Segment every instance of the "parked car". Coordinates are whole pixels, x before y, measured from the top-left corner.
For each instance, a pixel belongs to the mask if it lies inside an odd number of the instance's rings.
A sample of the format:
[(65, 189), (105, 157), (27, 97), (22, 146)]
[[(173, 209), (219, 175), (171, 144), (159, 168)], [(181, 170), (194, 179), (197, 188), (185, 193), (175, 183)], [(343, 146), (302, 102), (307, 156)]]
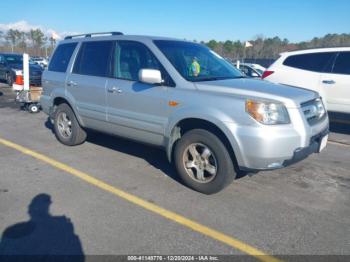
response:
[[(5, 80), (10, 87), (15, 82), (17, 74), (22, 75), (23, 65), (23, 54), (7, 53), (0, 53), (0, 80)], [(41, 78), (43, 69), (38, 65), (31, 62), (29, 64), (29, 75), (30, 85), (37, 86), (41, 86)], [(20, 73), (17, 72), (20, 71)]]
[(323, 149), (327, 143), (328, 125), (328, 117), (318, 93), (303, 89), (273, 84), (265, 81), (244, 78), (235, 67), (210, 49), (200, 44), (179, 40), (159, 37), (131, 36), (114, 33), (105, 36), (91, 35), (69, 36), (59, 43), (55, 50), (48, 67), (43, 74), (43, 93), (41, 97), (41, 107), (53, 121), (54, 131), (58, 140), (63, 144), (71, 146), (83, 143), (86, 138), (86, 129), (92, 129), (164, 148), (169, 160), (174, 163), (179, 175), (188, 186), (200, 192), (208, 194), (218, 192), (230, 183), (239, 171), (251, 171), (268, 170), (285, 167)]
[(32, 56), (31, 59), (33, 62), (39, 65), (43, 68), (46, 68), (48, 64), (48, 60), (47, 59), (42, 57)]
[[(255, 64), (243, 63), (239, 63), (239, 68), (237, 68), (241, 71), (248, 77), (254, 78), (255, 77), (262, 77), (262, 75), (265, 70), (262, 70), (263, 67), (259, 66), (259, 69)], [(237, 63), (234, 63), (234, 66), (237, 67)]]
[(330, 48), (314, 49), (282, 53), (279, 59), (273, 64), (269, 68), (263, 75), (263, 79), (276, 83), (305, 88), (319, 92), (321, 96), (326, 103), (326, 106), (329, 111), (345, 113), (350, 113), (350, 47), (342, 48)]

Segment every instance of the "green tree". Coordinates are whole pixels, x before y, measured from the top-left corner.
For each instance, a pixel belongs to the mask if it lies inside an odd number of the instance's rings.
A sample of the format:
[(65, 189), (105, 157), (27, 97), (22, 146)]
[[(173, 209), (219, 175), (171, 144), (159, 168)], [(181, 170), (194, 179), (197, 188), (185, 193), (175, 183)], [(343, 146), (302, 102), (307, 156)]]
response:
[(210, 40), (207, 44), (208, 47), (214, 50), (218, 47), (218, 42), (215, 40)]
[(15, 47), (17, 43), (19, 32), (18, 30), (9, 29), (6, 34), (5, 39), (10, 43), (12, 51), (13, 52)]
[(233, 42), (229, 40), (228, 40), (224, 42), (223, 45), (223, 51), (224, 51), (226, 55), (230, 56), (230, 55), (234, 49)]
[(18, 41), (18, 43), (17, 44), (20, 49), (24, 52), (26, 51), (27, 44), (26, 43), (26, 33), (22, 31), (17, 31), (16, 33), (16, 37)]
[(44, 34), (40, 29), (31, 29), (27, 34), (28, 38), (31, 40), (32, 46), (33, 47), (36, 54), (37, 55), (39, 54), (41, 49), (47, 40), (47, 39)]

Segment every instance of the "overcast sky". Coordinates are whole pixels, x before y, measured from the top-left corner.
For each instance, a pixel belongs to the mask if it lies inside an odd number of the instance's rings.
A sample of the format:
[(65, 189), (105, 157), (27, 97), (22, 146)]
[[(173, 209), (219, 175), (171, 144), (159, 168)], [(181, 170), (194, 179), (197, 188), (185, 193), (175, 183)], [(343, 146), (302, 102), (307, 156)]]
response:
[(346, 0), (295, 0), (291, 1), (263, 0), (239, 0), (192, 0), (130, 0), (126, 1), (110, 0), (97, 0), (93, 1), (85, 0), (15, 0), (1, 2), (0, 30), (5, 30), (11, 27), (28, 31), (32, 27), (38, 27), (50, 34), (56, 31), (59, 35), (70, 33), (84, 32), (121, 31), (127, 34), (140, 34), (166, 36), (196, 40), (249, 40), (260, 34), (266, 37), (277, 36), (295, 41), (309, 40), (316, 36), (322, 36), (328, 33), (350, 33), (350, 1)]

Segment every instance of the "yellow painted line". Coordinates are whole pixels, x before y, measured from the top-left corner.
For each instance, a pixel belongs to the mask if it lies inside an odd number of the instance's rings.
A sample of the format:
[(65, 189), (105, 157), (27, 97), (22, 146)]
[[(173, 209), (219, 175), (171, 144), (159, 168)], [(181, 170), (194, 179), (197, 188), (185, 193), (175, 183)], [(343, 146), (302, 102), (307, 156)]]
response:
[(2, 144), (13, 149), (42, 161), (56, 168), (66, 172), (90, 184), (100, 188), (134, 204), (159, 215), (193, 230), (214, 239), (254, 257), (261, 261), (268, 262), (280, 262), (281, 260), (269, 255), (250, 245), (216, 230), (208, 227), (185, 217), (163, 208), (117, 188), (93, 177), (85, 173), (53, 159), (7, 140), (0, 138), (0, 144)]

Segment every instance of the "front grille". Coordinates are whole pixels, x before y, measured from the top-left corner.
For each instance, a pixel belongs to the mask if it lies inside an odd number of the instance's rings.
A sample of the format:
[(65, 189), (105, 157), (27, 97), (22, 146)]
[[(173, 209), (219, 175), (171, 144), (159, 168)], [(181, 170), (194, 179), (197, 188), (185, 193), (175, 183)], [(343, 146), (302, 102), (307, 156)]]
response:
[(319, 98), (303, 103), (301, 106), (302, 110), (307, 121), (310, 125), (313, 125), (319, 122), (326, 117), (326, 111), (323, 104), (321, 99)]

